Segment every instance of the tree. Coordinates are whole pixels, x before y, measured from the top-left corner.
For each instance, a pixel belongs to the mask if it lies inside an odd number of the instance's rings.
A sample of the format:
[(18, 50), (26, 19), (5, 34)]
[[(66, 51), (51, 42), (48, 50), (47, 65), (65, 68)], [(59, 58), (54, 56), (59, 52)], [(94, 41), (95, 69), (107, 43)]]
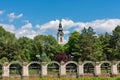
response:
[(102, 60), (104, 59), (104, 56), (101, 42), (100, 41), (96, 35), (95, 37), (95, 33), (94, 31), (90, 26), (87, 30), (86, 28), (83, 29), (81, 34), (78, 32), (74, 32), (70, 35), (68, 43), (65, 45), (66, 49), (67, 52), (70, 53), (71, 56), (73, 56), (73, 58), (75, 61), (82, 60), (80, 61), (89, 60), (95, 61)]
[[(54, 37), (50, 35), (47, 36), (43, 35), (39, 35), (35, 37), (34, 40), (34, 44), (35, 42), (34, 47), (36, 51), (35, 50), (35, 54), (37, 54), (41, 55), (41, 59), (42, 57), (42, 55), (46, 55), (48, 61), (49, 60), (53, 60), (55, 55), (63, 50), (62, 48), (63, 47), (59, 45)], [(36, 43), (37, 43), (37, 44), (36, 45)], [(39, 44), (41, 45), (38, 45)]]
[(16, 60), (20, 57), (18, 56), (19, 54), (19, 49), (17, 40), (14, 34), (9, 32), (5, 31), (1, 25), (0, 30), (0, 51), (1, 55), (0, 53), (0, 58), (7, 57), (5, 58), (9, 60), (8, 61)]
[(105, 56), (104, 60), (110, 60), (108, 61), (113, 60), (112, 57), (113, 59), (113, 54), (112, 49), (110, 44), (111, 36), (110, 34), (106, 32), (107, 33), (99, 35), (99, 39), (101, 42), (103, 50), (103, 53)]
[(42, 55), (43, 51), (43, 43), (41, 37), (44, 37), (41, 35), (36, 36), (33, 40), (33, 48), (34, 54), (31, 55), (31, 57), (33, 61), (40, 60), (40, 58), (42, 56), (38, 57), (39, 59), (36, 59), (36, 55)]
[(94, 31), (90, 26), (87, 30), (86, 28), (83, 29), (79, 40), (80, 40), (79, 45), (80, 43), (81, 51), (81, 55), (82, 53), (81, 59), (82, 61), (86, 60), (90, 60), (94, 61), (101, 60), (103, 56), (103, 52), (100, 41), (99, 40), (97, 37), (96, 35), (95, 37), (95, 32)]
[(115, 61), (115, 59), (120, 60), (120, 26), (118, 26), (113, 30), (113, 34), (112, 37), (110, 41), (110, 47), (111, 45), (113, 55), (112, 56), (114, 59)]
[(18, 39), (19, 45), (21, 56), (23, 61), (31, 61), (31, 56), (34, 52), (33, 47), (33, 41), (30, 39), (26, 37), (22, 37)]
[(2, 28), (4, 27), (0, 27), (0, 60), (1, 62), (8, 61), (17, 61), (15, 60), (24, 61), (37, 61), (36, 55), (39, 55), (39, 60), (42, 61), (48, 61), (55, 60), (59, 62), (63, 60), (64, 62), (71, 60), (71, 58), (76, 61), (81, 60), (81, 61), (90, 60), (94, 61), (109, 60), (120, 60), (120, 26), (118, 26), (113, 30), (113, 34), (111, 36), (110, 34), (106, 32), (105, 34), (97, 35), (96, 37), (96, 35), (93, 28), (91, 27), (85, 28), (80, 32), (82, 33), (76, 32), (74, 32), (70, 34), (68, 42), (63, 46), (64, 45), (59, 45), (54, 37), (50, 35), (38, 35), (33, 38), (35, 39), (30, 39), (26, 37), (22, 37), (18, 39), (15, 36), (15, 34), (9, 32), (4, 29)]
[(80, 34), (79, 32), (75, 32), (71, 33), (71, 35), (69, 37), (68, 43), (64, 46), (66, 54), (67, 53), (69, 53), (69, 55), (73, 56), (73, 60), (79, 61), (78, 60), (81, 55), (80, 52), (79, 40)]
[[(95, 35), (94, 29), (92, 27), (88, 27), (87, 32), (89, 35)], [(84, 33), (83, 30), (82, 32)]]

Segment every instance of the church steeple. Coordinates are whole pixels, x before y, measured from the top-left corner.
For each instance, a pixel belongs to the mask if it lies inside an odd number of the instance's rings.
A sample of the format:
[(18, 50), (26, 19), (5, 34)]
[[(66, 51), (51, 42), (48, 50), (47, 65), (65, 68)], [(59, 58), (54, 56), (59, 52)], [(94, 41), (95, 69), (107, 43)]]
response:
[(57, 40), (59, 44), (63, 44), (63, 34), (64, 36), (62, 25), (60, 20), (59, 25), (59, 26), (57, 34)]

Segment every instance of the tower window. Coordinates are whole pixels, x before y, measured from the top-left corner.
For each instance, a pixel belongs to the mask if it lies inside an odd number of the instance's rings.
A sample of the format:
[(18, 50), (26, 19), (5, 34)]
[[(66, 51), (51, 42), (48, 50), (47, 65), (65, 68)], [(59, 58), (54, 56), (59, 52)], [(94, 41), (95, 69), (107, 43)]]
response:
[(60, 42), (62, 42), (62, 37), (60, 37)]
[(61, 32), (60, 36), (64, 35), (62, 34)]

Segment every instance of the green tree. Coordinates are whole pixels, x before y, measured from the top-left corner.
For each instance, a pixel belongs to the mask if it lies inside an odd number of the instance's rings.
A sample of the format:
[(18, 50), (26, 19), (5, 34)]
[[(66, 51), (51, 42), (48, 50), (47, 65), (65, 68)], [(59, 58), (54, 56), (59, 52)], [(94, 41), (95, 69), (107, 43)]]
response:
[(107, 33), (99, 35), (99, 39), (101, 42), (103, 49), (103, 53), (105, 56), (104, 60), (112, 60), (113, 56), (113, 54), (112, 49), (110, 44), (111, 36), (110, 34), (106, 32)]
[(112, 37), (110, 43), (111, 48), (112, 46), (112, 51), (113, 55), (112, 56), (114, 59), (115, 61), (115, 59), (120, 60), (120, 26), (117, 26), (113, 31)]
[(65, 45), (64, 44), (65, 52), (69, 54), (68, 55), (72, 56), (74, 61), (75, 59), (77, 61), (81, 55), (80, 52), (80, 48), (79, 41), (80, 33), (78, 32), (75, 32), (71, 33), (71, 35), (69, 37), (68, 43)]
[[(46, 59), (44, 58), (43, 57), (47, 57), (46, 58), (47, 61), (52, 60), (53, 60), (55, 55), (63, 50), (62, 48), (63, 47), (59, 45), (54, 37), (50, 35), (47, 36), (43, 35), (39, 35), (34, 38), (34, 44), (35, 42), (34, 46), (36, 47), (34, 47), (36, 51), (35, 50), (35, 54), (37, 54), (41, 56), (41, 57), (39, 58), (44, 59)], [(42, 57), (42, 54), (44, 56)], [(37, 44), (36, 45), (36, 43), (37, 43)], [(38, 46), (38, 44), (39, 44), (39, 45)], [(43, 61), (44, 61), (45, 60), (43, 60)]]
[(8, 61), (16, 60), (20, 57), (18, 56), (19, 54), (19, 49), (17, 40), (14, 34), (9, 32), (5, 31), (1, 25), (0, 30), (0, 59), (4, 58), (2, 57), (7, 57), (5, 58), (9, 60)]
[(90, 27), (87, 29), (85, 28), (83, 29), (81, 34), (78, 32), (74, 32), (70, 35), (68, 43), (65, 45), (66, 51), (71, 54), (72, 57), (73, 55), (73, 59), (77, 61), (78, 60), (82, 60), (82, 61), (86, 60), (90, 60), (94, 61), (103, 60), (105, 58), (103, 52), (103, 48), (101, 42), (97, 36), (95, 36), (95, 34), (94, 30)]
[(95, 34), (94, 30), (90, 27), (88, 29), (84, 28), (82, 31), (80, 38), (80, 43), (79, 43), (81, 47), (81, 55), (82, 53), (81, 59), (82, 61), (87, 60), (97, 61), (98, 60), (102, 60), (103, 54), (103, 52), (101, 44), (98, 38), (97, 39), (97, 35), (96, 37)]
[(32, 39), (30, 39), (26, 37), (22, 37), (18, 39), (19, 45), (21, 56), (23, 61), (31, 61), (31, 53), (32, 55), (34, 51), (33, 50), (33, 43)]

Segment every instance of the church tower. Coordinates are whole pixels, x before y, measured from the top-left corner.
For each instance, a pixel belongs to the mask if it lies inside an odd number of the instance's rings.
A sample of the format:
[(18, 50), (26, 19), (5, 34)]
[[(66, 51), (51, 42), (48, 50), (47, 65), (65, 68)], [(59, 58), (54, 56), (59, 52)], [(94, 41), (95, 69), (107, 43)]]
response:
[(63, 36), (64, 35), (62, 25), (60, 20), (58, 31), (57, 34), (57, 38), (58, 44), (63, 44), (63, 39), (64, 41)]

